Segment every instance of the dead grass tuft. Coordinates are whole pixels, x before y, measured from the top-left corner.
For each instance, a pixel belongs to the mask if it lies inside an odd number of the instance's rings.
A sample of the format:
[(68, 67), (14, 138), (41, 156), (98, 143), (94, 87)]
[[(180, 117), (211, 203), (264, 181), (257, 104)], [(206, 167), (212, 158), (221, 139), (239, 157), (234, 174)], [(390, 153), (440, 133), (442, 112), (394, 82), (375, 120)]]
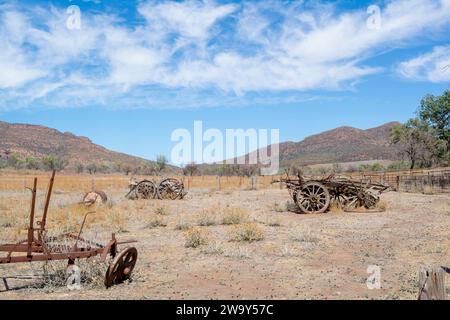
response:
[(181, 218), (176, 222), (175, 229), (176, 230), (180, 230), (184, 231), (189, 229), (190, 227), (191, 229), (191, 224), (183, 218)]
[(315, 244), (319, 243), (320, 239), (320, 238), (311, 231), (311, 229), (301, 230), (297, 229), (299, 230), (294, 230), (291, 234), (291, 238), (296, 241), (310, 243)]
[(235, 207), (233, 208), (226, 208), (224, 211), (224, 215), (222, 219), (222, 224), (225, 225), (232, 225), (239, 224), (247, 220), (248, 218), (248, 213), (242, 209), (240, 208)]
[(200, 215), (199, 220), (198, 218), (197, 224), (200, 226), (212, 226), (217, 224), (217, 218), (216, 213), (210, 210), (203, 210), (203, 211)]
[(195, 248), (208, 244), (209, 240), (210, 240), (210, 236), (208, 232), (197, 227), (193, 227), (186, 232), (185, 237), (185, 247), (190, 248)]
[(167, 226), (167, 222), (160, 216), (156, 215), (157, 216), (152, 216), (146, 223), (144, 228), (149, 229), (155, 228), (158, 227), (165, 227)]
[(203, 254), (212, 255), (220, 255), (224, 253), (224, 252), (223, 248), (218, 245), (216, 241), (211, 242), (206, 248), (201, 251)]
[(233, 228), (230, 232), (230, 241), (235, 241), (240, 242), (244, 241), (248, 242), (259, 241), (264, 239), (264, 229), (256, 223), (244, 223), (246, 224), (239, 225)]
[(162, 207), (158, 207), (155, 209), (155, 213), (158, 215), (168, 215), (169, 213), (169, 211), (167, 207), (164, 207), (160, 206)]

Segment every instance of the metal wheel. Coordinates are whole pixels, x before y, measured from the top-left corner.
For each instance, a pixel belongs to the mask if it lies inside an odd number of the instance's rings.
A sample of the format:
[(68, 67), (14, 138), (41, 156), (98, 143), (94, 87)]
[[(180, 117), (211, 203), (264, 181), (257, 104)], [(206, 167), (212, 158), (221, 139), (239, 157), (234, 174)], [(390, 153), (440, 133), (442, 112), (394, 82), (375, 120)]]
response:
[(98, 204), (102, 203), (106, 203), (107, 199), (107, 197), (106, 193), (100, 190), (96, 190), (94, 191), (88, 192), (84, 195), (83, 199), (83, 203), (87, 206), (90, 206), (96, 203)]
[(144, 180), (140, 182), (136, 185), (135, 192), (138, 199), (151, 199), (155, 198), (156, 194), (156, 187), (155, 185), (152, 181)]
[(158, 196), (158, 198), (163, 199), (167, 199), (174, 200), (178, 198), (182, 198), (183, 197), (184, 187), (183, 183), (176, 179), (172, 178), (168, 178), (161, 181), (159, 185), (157, 190)]
[(123, 250), (117, 254), (111, 262), (106, 273), (105, 278), (105, 286), (109, 287), (115, 284), (122, 282), (130, 277), (136, 263), (137, 259), (137, 249), (133, 247), (130, 247)]
[(305, 213), (321, 213), (325, 212), (328, 208), (330, 204), (330, 194), (327, 188), (322, 184), (318, 182), (309, 182), (304, 184), (300, 190), (296, 194), (296, 198), (295, 200), (300, 209)]

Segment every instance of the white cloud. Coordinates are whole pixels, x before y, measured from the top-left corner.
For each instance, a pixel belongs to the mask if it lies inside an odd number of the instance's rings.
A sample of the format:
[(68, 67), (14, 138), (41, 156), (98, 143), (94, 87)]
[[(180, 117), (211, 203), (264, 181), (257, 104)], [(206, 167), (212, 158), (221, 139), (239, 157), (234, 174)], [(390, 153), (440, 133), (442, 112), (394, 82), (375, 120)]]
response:
[(233, 12), (237, 7), (231, 4), (225, 5), (218, 5), (211, 1), (207, 1), (202, 2), (194, 0), (188, 0), (183, 2), (168, 2), (158, 3), (151, 1), (140, 5), (138, 12), (146, 18), (147, 22), (155, 28), (168, 33), (173, 32), (185, 37), (200, 40), (204, 40), (208, 38), (210, 34), (211, 28), (216, 22)]
[(432, 51), (419, 56), (399, 64), (398, 68), (398, 72), (402, 77), (415, 80), (428, 81), (435, 83), (450, 82), (450, 46), (439, 46), (432, 49)]
[[(382, 8), (380, 30), (368, 30), (366, 23), (368, 17), (365, 8), (341, 13), (333, 4), (321, 3), (305, 6), (302, 2), (282, 3), (278, 1), (248, 2), (241, 4), (221, 4), (211, 0), (159, 1), (142, 1), (136, 9), (144, 23), (132, 24), (112, 14), (101, 14), (82, 11), (82, 30), (70, 30), (66, 28), (66, 8), (37, 6), (27, 7), (16, 5), (1, 6), (0, 23), (0, 96), (5, 104), (27, 106), (32, 104), (66, 106), (97, 104), (128, 106), (155, 107), (159, 102), (165, 105), (201, 103), (208, 105), (209, 98), (219, 96), (221, 100), (235, 103), (238, 99), (245, 100), (253, 92), (283, 93), (287, 91), (328, 90), (344, 89), (366, 76), (384, 71), (384, 67), (366, 63), (368, 59), (390, 50), (413, 47), (415, 41), (423, 41), (431, 34), (444, 34), (450, 25), (450, 0), (392, 0)], [(436, 82), (445, 81), (446, 75), (437, 69), (448, 60), (449, 47), (437, 47), (433, 52), (401, 64), (402, 75)], [(193, 100), (180, 103), (179, 97)]]

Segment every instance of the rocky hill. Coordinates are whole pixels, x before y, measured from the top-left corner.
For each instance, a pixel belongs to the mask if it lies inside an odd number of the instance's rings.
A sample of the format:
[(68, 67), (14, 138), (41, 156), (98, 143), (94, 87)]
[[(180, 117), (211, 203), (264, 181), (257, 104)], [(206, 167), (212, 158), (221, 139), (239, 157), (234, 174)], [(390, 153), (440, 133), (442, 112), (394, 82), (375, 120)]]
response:
[(93, 143), (89, 138), (75, 135), (68, 132), (61, 132), (55, 129), (37, 125), (21, 124), (12, 124), (0, 121), (0, 157), (7, 157), (15, 153), (25, 156), (31, 156), (41, 158), (47, 155), (55, 155), (68, 161), (68, 168), (73, 167), (78, 163), (86, 165), (92, 163), (99, 164), (107, 164), (111, 165), (116, 164), (127, 165), (133, 168), (153, 163), (150, 161), (137, 157), (109, 150), (99, 145)]
[(308, 137), (299, 142), (288, 142), (280, 143), (280, 157), (281, 165), (284, 166), (294, 163), (300, 163), (305, 165), (321, 163), (326, 163), (347, 162), (369, 160), (394, 160), (398, 159), (398, 153), (395, 147), (389, 144), (389, 139), (390, 131), (392, 127), (399, 124), (398, 122), (390, 122), (383, 125), (370, 129), (364, 130), (346, 126), (341, 127)]

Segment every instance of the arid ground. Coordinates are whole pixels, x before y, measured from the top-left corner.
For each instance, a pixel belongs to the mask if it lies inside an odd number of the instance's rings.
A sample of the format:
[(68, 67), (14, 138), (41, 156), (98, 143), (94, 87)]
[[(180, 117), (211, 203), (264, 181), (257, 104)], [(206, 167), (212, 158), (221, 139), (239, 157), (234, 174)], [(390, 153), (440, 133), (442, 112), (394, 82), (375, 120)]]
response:
[[(119, 240), (136, 239), (139, 255), (137, 264), (131, 281), (106, 289), (102, 286), (104, 266), (96, 263), (96, 258), (79, 262), (83, 272), (89, 273), (89, 281), (82, 284), (82, 289), (72, 291), (56, 282), (48, 283), (39, 279), (7, 279), (11, 290), (5, 291), (0, 280), (0, 299), (416, 299), (418, 288), (417, 280), (420, 267), (426, 265), (450, 266), (450, 197), (447, 193), (430, 195), (389, 192), (382, 195), (383, 212), (348, 213), (336, 210), (323, 214), (311, 215), (297, 214), (287, 210), (290, 199), (287, 191), (277, 186), (256, 190), (247, 187), (218, 190), (209, 186), (192, 188), (184, 200), (127, 200), (124, 196), (128, 190), (125, 183), (104, 187), (109, 197), (108, 203), (95, 208), (96, 213), (88, 218), (84, 236), (105, 244), (113, 231)], [(6, 183), (8, 176), (2, 175), (0, 183), (0, 243), (11, 242), (25, 238), (30, 196), (22, 187)], [(91, 178), (85, 177), (88, 182), (56, 185), (49, 213), (48, 234), (78, 230), (85, 212), (93, 210), (78, 204)], [(0, 277), (19, 275), (39, 275), (42, 271), (43, 263), (0, 265)], [(366, 284), (367, 269), (371, 264), (381, 267), (381, 289), (369, 290)], [(41, 176), (38, 197), (38, 218), (42, 210), (46, 179)], [(50, 273), (64, 270), (64, 264), (52, 261), (47, 267)], [(26, 185), (32, 181), (26, 176)]]

